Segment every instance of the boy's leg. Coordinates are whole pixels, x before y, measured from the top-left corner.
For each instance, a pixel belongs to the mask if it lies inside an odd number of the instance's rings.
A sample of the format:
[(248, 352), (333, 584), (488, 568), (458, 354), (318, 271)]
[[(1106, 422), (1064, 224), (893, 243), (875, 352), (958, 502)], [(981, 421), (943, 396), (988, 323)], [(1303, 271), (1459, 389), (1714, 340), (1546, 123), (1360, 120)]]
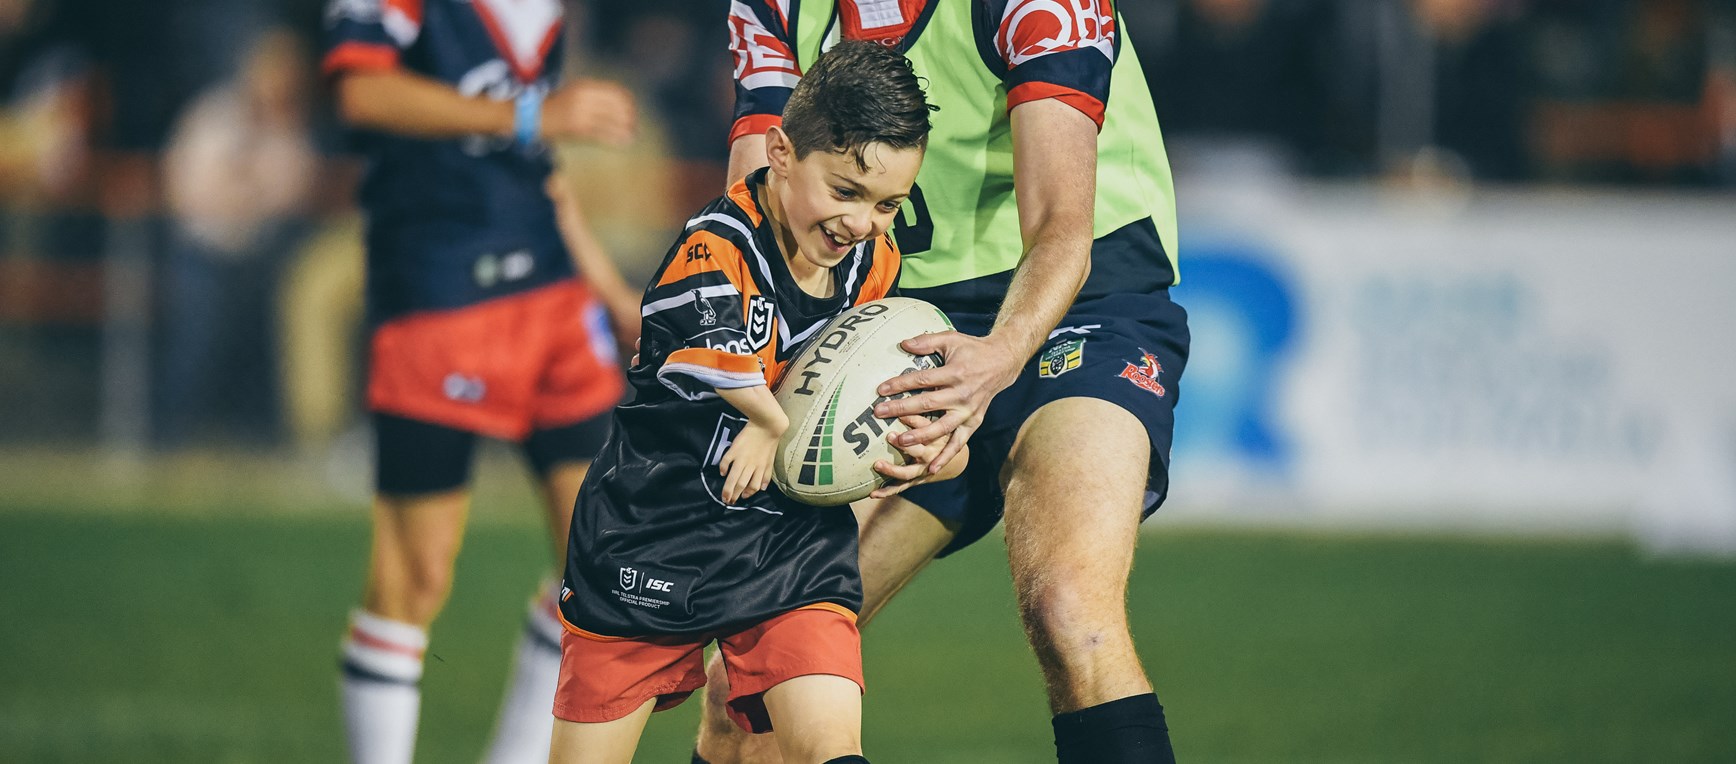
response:
[(593, 456), (605, 441), (610, 415), (607, 411), (575, 424), (534, 430), (522, 445), (523, 454), (539, 480), (550, 538), (553, 567), (531, 604), (492, 740), (484, 760), (488, 764), (512, 764), (540, 762), (547, 758), (553, 719), (550, 711), (560, 667), (560, 647), (563, 631), (558, 612), (558, 599), (575, 501)]
[[(931, 514), (898, 496), (882, 501), (863, 501), (854, 505), (860, 529), (860, 563), (864, 592), (863, 609), (857, 625), (864, 625), (947, 545), (954, 533)], [(696, 759), (711, 764), (778, 764), (779, 748), (775, 733), (751, 736), (727, 717), (725, 706), (731, 687), (719, 653), (707, 663), (707, 684), (696, 746)]]
[(558, 579), (542, 581), (538, 594), (532, 598), (522, 634), (515, 650), (513, 665), (492, 738), (483, 760), (488, 764), (515, 764), (545, 761), (548, 756), (553, 717), (550, 711), (555, 694), (561, 663), (560, 643), (563, 631), (558, 615)]
[(563, 637), (557, 687), (551, 707), (553, 717), (551, 750), (545, 755), (550, 762), (629, 762), (646, 719), (654, 710), (674, 708), (704, 683), (702, 643), (658, 639), (642, 640), (594, 637), (568, 631)]
[(648, 700), (627, 716), (607, 722), (583, 723), (554, 718), (550, 748), (547, 759), (550, 764), (630, 764), (645, 725), (656, 703), (654, 698)]
[(344, 641), (341, 686), (352, 758), (358, 764), (386, 764), (411, 761), (419, 711), (422, 656), (428, 642), (427, 631), (449, 593), (453, 563), (461, 543), (468, 495), (461, 491), (412, 498), (383, 496), (375, 499), (373, 552), (362, 607), (352, 613), (350, 632)]
[(466, 485), (474, 437), (470, 433), (385, 415), (376, 415), (377, 459), (377, 493), (373, 508), (373, 537), (368, 577), (361, 607), (352, 614), (351, 627), (343, 645), (341, 688), (352, 759), (360, 764), (409, 762), (413, 751), (419, 709), (422, 654), (427, 644), (427, 629), (441, 609), (450, 590), (454, 562), (461, 545), (468, 505)]
[(585, 461), (555, 466), (542, 480), (543, 501), (551, 531), (560, 530), (549, 538), (555, 553), (553, 572), (543, 581), (524, 618), (524, 630), (512, 660), (512, 672), (507, 679), (507, 692), (500, 705), (500, 715), (484, 761), (488, 764), (528, 764), (549, 758), (550, 703), (554, 703), (554, 689), (561, 670), (561, 603), (561, 571), (566, 563), (566, 532), (573, 522), (573, 501), (585, 476)]
[[(779, 732), (769, 749), (757, 743), (752, 751), (734, 750), (737, 762), (824, 762), (841, 756), (859, 755), (862, 676), (860, 633), (853, 614), (835, 605), (821, 604), (786, 612), (738, 633), (717, 640), (730, 684), (730, 693), (717, 704), (741, 730), (762, 733), (775, 729)], [(773, 705), (780, 703), (784, 721), (779, 721)], [(763, 734), (752, 736), (762, 740), (773, 736)], [(706, 760), (696, 752), (695, 761)]]
[(861, 755), (861, 688), (852, 680), (837, 676), (814, 674), (792, 678), (776, 685), (763, 695), (767, 713), (778, 732), (776, 739), (783, 761), (793, 764), (827, 762), (839, 757)]
[(558, 614), (558, 595), (574, 501), (589, 463), (565, 462), (549, 467), (541, 480), (554, 555), (554, 571), (541, 585), (529, 608), (491, 743), (483, 760), (488, 764), (510, 764), (541, 762), (548, 757), (552, 719), (550, 709), (555, 693), (561, 658), (560, 646), (563, 630)]

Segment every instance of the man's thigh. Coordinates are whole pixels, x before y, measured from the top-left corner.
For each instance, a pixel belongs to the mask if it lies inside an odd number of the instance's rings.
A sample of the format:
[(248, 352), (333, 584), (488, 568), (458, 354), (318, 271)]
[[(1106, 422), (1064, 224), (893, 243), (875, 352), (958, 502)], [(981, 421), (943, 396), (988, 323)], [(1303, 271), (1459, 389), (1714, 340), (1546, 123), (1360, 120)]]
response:
[(1022, 430), (1003, 470), (1005, 498), (1005, 533), (1016, 586), (1022, 594), (1032, 588), (1023, 584), (1040, 579), (1052, 581), (1058, 576), (1075, 575), (1108, 595), (1104, 601), (1120, 604), (1117, 585), (1125, 580), (1143, 513), (1150, 460), (1145, 427), (1135, 416), (1105, 400), (1080, 397), (1052, 402), (1037, 411)]

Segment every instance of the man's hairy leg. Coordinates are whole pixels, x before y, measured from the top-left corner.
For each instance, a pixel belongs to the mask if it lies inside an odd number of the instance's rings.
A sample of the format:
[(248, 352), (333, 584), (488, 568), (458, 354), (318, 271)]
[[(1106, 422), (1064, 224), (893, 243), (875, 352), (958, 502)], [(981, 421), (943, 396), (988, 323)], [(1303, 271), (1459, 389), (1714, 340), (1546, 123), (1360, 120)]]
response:
[(1043, 406), (1024, 425), (1002, 475), (1006, 485), (1005, 533), (1016, 596), (1028, 638), (1044, 674), (1052, 710), (1060, 714), (1152, 691), (1134, 648), (1127, 619), (1125, 593), (1137, 539), (1148, 465), (1149, 443), (1144, 427), (1132, 414), (1103, 400), (1069, 397)]
[[(857, 622), (864, 627), (892, 597), (916, 576), (952, 538), (955, 533), (929, 513), (899, 496), (880, 501), (864, 501), (854, 505), (860, 528), (860, 564), (864, 589), (864, 606)], [(708, 682), (703, 697), (704, 705), (696, 749), (699, 756), (712, 764), (777, 764), (781, 759), (774, 734), (750, 735), (731, 722), (723, 712), (729, 686), (720, 658), (714, 654), (707, 665)]]

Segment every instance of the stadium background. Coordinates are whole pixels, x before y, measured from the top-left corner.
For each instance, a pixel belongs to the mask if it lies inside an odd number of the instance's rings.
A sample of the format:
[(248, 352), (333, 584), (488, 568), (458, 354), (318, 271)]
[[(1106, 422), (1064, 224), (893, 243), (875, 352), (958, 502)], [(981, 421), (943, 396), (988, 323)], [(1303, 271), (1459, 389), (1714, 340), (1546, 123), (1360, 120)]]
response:
[[(1184, 286), (1196, 338), (1179, 417), (1173, 498), (1143, 539), (1129, 603), (1142, 652), (1167, 704), (1181, 755), (1199, 762), (1733, 761), (1736, 749), (1736, 365), (1736, 2), (1708, 0), (1141, 0), (1123, 5), (1154, 90), (1181, 193)], [(351, 197), (356, 172), (311, 61), (322, 8), (318, 0), (0, 0), (0, 761), (334, 761), (342, 752), (332, 671), (345, 610), (359, 589), (367, 539), (368, 438), (357, 402), (360, 254)], [(934, 567), (869, 631), (866, 736), (876, 760), (938, 762), (1052, 761), (1041, 687), (1014, 617), (1002, 551), (991, 541)], [(719, 0), (569, 2), (580, 72), (622, 78), (640, 95), (646, 134), (628, 151), (563, 151), (590, 217), (630, 276), (647, 273), (685, 214), (720, 189), (730, 98)], [(531, 494), (508, 450), (487, 451), (452, 606), (436, 628), (420, 744), (424, 761), (473, 761), (491, 722), (525, 596), (545, 558)], [(640, 760), (685, 761), (692, 707), (655, 719)], [(242, 121), (221, 107), (238, 91), (274, 105)]]

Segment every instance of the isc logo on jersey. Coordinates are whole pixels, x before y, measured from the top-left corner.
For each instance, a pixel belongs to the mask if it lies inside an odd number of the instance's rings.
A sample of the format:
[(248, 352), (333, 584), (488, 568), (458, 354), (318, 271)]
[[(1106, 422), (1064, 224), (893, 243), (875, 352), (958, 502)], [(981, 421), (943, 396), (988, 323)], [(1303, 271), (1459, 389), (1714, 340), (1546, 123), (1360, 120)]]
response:
[(671, 581), (659, 579), (643, 574), (638, 570), (631, 567), (620, 567), (619, 574), (621, 588), (625, 591), (634, 591), (640, 589), (641, 582), (644, 590), (663, 592), (671, 592), (675, 583)]

